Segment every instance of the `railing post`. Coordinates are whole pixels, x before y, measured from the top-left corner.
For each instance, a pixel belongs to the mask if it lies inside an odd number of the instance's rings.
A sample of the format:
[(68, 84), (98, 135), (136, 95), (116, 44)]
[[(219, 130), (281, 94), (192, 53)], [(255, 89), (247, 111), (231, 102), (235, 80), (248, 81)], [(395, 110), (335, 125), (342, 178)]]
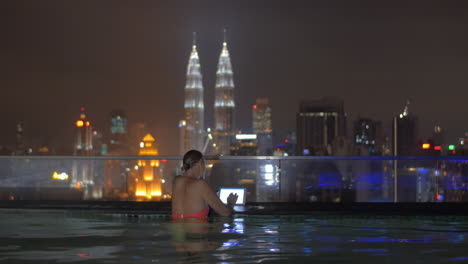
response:
[(394, 193), (394, 203), (397, 203), (398, 201), (398, 166), (398, 162), (396, 158), (393, 161), (394, 166), (393, 167), (393, 171), (394, 179), (393, 183), (394, 185), (393, 189)]
[(278, 177), (277, 175), (278, 179), (278, 184), (279, 192), (278, 190), (279, 198), (280, 203), (282, 200), (282, 195), (281, 186), (282, 188), (281, 180), (282, 182), (281, 175), (281, 162), (282, 158), (278, 159), (278, 167), (277, 171)]

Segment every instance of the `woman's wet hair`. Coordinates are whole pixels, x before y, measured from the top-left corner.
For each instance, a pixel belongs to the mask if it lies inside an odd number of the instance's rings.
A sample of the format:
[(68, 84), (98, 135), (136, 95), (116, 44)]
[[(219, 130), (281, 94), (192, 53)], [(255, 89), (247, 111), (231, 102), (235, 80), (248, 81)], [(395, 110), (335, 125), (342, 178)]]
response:
[(202, 153), (196, 150), (190, 150), (185, 154), (183, 158), (183, 162), (182, 171), (185, 172), (189, 170), (191, 168), (198, 162), (203, 159), (203, 157)]

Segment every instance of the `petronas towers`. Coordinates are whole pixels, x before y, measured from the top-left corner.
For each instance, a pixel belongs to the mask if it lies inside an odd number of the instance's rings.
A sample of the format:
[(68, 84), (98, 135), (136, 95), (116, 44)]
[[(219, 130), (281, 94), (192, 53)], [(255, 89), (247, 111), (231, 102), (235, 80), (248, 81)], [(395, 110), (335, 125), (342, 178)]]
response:
[(221, 52), (219, 57), (216, 77), (214, 111), (214, 127), (213, 131), (204, 129), (204, 119), (203, 80), (200, 67), (200, 62), (196, 46), (195, 33), (191, 52), (187, 68), (185, 91), (185, 101), (184, 105), (185, 113), (185, 119), (178, 124), (181, 129), (181, 154), (191, 149), (195, 149), (215, 155), (228, 155), (230, 145), (234, 136), (234, 111), (235, 107), (234, 98), (234, 84), (232, 67), (226, 40), (226, 31), (224, 31), (224, 39)]
[(204, 130), (204, 111), (203, 88), (202, 76), (200, 68), (200, 63), (198, 53), (196, 47), (195, 34), (194, 32), (194, 37), (191, 54), (188, 63), (186, 80), (185, 91), (185, 101), (184, 106), (185, 112), (185, 116), (184, 150), (195, 149), (202, 149)]

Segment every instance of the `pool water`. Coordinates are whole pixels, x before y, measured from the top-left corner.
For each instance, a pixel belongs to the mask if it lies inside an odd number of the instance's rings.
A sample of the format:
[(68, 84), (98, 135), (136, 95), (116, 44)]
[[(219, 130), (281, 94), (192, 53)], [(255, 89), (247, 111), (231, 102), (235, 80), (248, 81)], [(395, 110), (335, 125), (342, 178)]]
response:
[(165, 215), (141, 215), (137, 217), (124, 214), (114, 214), (103, 212), (46, 210), (25, 210), (1, 209), (0, 214), (0, 263), (69, 263), (73, 262), (88, 263), (303, 263), (307, 262), (326, 263), (468, 263), (468, 219), (464, 217), (411, 217), (330, 215), (310, 216), (267, 216), (237, 215), (232, 218), (214, 218), (208, 223), (190, 223), (186, 224), (174, 223)]

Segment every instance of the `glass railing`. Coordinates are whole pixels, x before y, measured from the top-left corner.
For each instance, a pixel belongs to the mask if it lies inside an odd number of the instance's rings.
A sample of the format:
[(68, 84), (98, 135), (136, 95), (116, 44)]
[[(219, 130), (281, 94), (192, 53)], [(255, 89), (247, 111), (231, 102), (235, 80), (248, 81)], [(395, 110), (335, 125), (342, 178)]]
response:
[[(206, 157), (206, 180), (215, 190), (221, 187), (241, 187), (247, 190), (246, 202), (288, 202), (292, 203), (319, 202), (468, 202), (468, 157), (301, 157), (224, 157)], [(144, 157), (127, 157), (105, 156), (90, 157), (78, 156), (0, 156), (0, 200), (93, 200), (116, 201), (170, 201), (172, 193), (172, 180), (180, 174), (181, 157), (168, 156)]]

